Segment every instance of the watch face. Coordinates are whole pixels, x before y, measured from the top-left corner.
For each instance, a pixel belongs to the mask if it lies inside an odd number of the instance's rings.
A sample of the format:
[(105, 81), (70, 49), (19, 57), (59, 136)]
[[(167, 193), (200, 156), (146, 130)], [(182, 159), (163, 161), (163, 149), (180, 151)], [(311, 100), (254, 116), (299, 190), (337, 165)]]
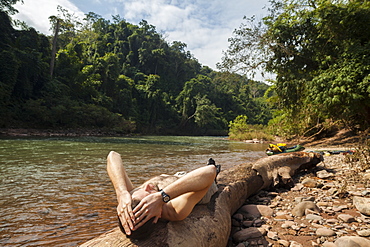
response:
[(163, 197), (163, 201), (166, 202), (168, 202), (170, 199), (168, 195), (167, 195)]
[(163, 191), (161, 191), (162, 196), (162, 200), (166, 203), (171, 200), (170, 199), (170, 198), (168, 194), (167, 194)]

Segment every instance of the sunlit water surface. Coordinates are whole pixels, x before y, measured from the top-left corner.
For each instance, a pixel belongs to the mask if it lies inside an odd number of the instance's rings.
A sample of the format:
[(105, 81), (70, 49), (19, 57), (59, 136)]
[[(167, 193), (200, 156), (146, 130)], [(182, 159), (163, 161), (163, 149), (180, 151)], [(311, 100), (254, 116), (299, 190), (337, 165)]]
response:
[(266, 144), (249, 144), (241, 142), (229, 141), (221, 137), (185, 137), (163, 136), (146, 136), (144, 137), (91, 137), (69, 138), (26, 138), (0, 139), (0, 246), (75, 246), (85, 242), (117, 226), (116, 218), (116, 200), (114, 191), (106, 171), (106, 157), (110, 150), (114, 150), (120, 153), (130, 177), (136, 186), (153, 176), (164, 173), (172, 174), (178, 171), (188, 171), (206, 164), (207, 160), (211, 157), (225, 169), (237, 164), (254, 161), (265, 156)]

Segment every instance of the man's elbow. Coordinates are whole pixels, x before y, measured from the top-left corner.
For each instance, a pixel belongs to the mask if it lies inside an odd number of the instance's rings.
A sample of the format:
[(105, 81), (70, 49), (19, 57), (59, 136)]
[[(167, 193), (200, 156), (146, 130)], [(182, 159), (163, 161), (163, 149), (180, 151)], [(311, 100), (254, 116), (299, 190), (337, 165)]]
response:
[(108, 171), (110, 166), (111, 167), (115, 162), (113, 161), (117, 159), (121, 159), (121, 158), (120, 154), (114, 151), (110, 151), (107, 157), (107, 167)]
[(120, 159), (120, 154), (114, 151), (110, 151), (107, 157), (107, 160), (110, 160), (116, 157), (119, 157)]

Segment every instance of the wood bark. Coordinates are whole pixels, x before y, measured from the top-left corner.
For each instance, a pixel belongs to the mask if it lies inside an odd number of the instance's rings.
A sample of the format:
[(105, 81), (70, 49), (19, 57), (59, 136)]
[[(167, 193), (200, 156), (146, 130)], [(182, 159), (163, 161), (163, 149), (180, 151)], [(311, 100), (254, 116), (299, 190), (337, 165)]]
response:
[(247, 198), (263, 189), (282, 183), (288, 183), (296, 172), (303, 169), (310, 169), (314, 167), (323, 160), (322, 155), (314, 153), (296, 152), (271, 156), (260, 159), (254, 164), (241, 164), (233, 167), (220, 173), (217, 179), (219, 190), (212, 198), (211, 202), (206, 205), (197, 205), (192, 212), (185, 220), (178, 222), (165, 222), (161, 221), (155, 225), (156, 229), (147, 240), (136, 241), (128, 238), (120, 231), (118, 227), (81, 245), (82, 247), (93, 246), (109, 246), (128, 247), (134, 246), (149, 247), (166, 246), (170, 247), (187, 246), (226, 246), (228, 241), (231, 229), (231, 217), (243, 204)]
[(55, 30), (52, 45), (52, 49), (50, 65), (50, 75), (51, 79), (53, 77), (53, 73), (55, 64), (56, 53), (57, 47), (57, 43), (58, 35), (60, 27), (60, 19), (58, 18), (55, 26)]

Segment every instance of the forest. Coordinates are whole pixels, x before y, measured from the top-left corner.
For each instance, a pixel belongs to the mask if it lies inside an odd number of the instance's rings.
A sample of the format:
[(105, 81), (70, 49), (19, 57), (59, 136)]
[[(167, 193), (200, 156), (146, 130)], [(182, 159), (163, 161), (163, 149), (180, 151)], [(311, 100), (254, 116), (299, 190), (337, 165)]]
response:
[(316, 136), (343, 128), (362, 132), (368, 129), (370, 124), (370, 1), (357, 0), (330, 0), (326, 1), (316, 0), (284, 0), (280, 1), (270, 0), (269, 14), (260, 20), (253, 17), (245, 17), (243, 22), (230, 39), (229, 49), (225, 53), (220, 67), (225, 71), (238, 71), (243, 74), (252, 73), (254, 68), (258, 67), (263, 71), (277, 75), (269, 90), (276, 92), (269, 100), (275, 107), (273, 118), (269, 123), (275, 134), (286, 137), (305, 136)]
[[(238, 131), (247, 132), (254, 126), (264, 126), (264, 131), (287, 138), (316, 135), (345, 127), (355, 130), (366, 130), (370, 126), (370, 2), (359, 0), (348, 1), (294, 0), (271, 0), (267, 15), (263, 18), (245, 17), (229, 39), (229, 48), (225, 51), (216, 71), (199, 63), (187, 48), (186, 44), (180, 41), (168, 42), (151, 24), (144, 20), (137, 25), (129, 23), (121, 16), (112, 16), (112, 20), (107, 20), (94, 13), (87, 13), (83, 21), (59, 6), (59, 16), (50, 16), (50, 26), (54, 31), (52, 36), (45, 36), (33, 28), (10, 18), (16, 10), (11, 6), (20, 0), (5, 0), (0, 5), (0, 128), (94, 128), (114, 130), (120, 133), (220, 135), (227, 134), (231, 125)], [(252, 79), (257, 70), (273, 74), (275, 78), (266, 84)]]
[(250, 80), (246, 76), (229, 72), (217, 72), (202, 64), (186, 49), (187, 45), (181, 41), (167, 42), (154, 26), (143, 20), (137, 25), (129, 23), (119, 16), (112, 16), (112, 20), (107, 20), (94, 13), (86, 14), (84, 20), (79, 20), (65, 9), (58, 7), (58, 16), (49, 17), (53, 32), (52, 36), (45, 36), (33, 28), (11, 19), (11, 14), (17, 11), (12, 6), (18, 0), (11, 0), (2, 2), (0, 13), (0, 51), (0, 128), (71, 129), (75, 128), (112, 130), (118, 133), (165, 134), (226, 135), (228, 130), (228, 124), (239, 115), (248, 116), (248, 124), (257, 124), (266, 125), (271, 118), (271, 112), (264, 95), (269, 86), (263, 83)]

